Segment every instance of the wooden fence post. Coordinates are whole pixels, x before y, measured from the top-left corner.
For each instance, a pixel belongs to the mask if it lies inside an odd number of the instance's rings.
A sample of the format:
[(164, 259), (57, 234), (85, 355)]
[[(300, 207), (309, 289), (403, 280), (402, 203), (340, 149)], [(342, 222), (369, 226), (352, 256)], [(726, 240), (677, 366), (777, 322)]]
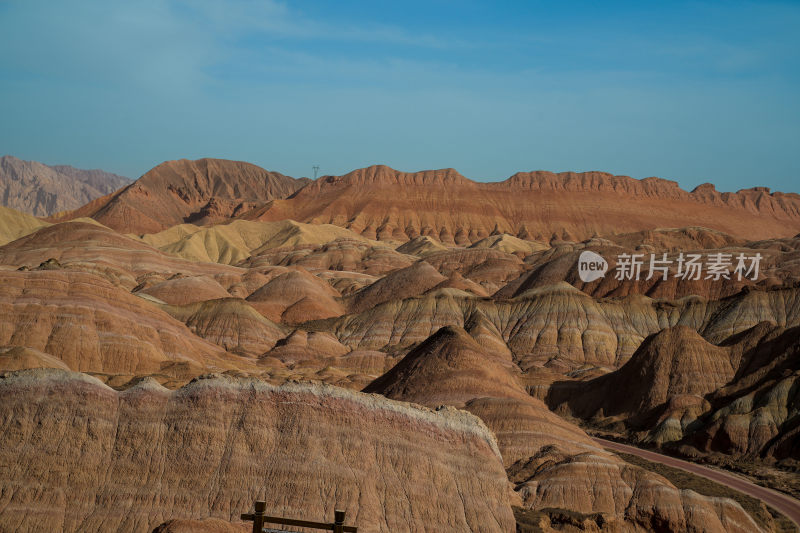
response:
[(252, 533), (263, 533), (263, 525), (266, 523), (327, 530), (336, 533), (357, 533), (358, 529), (356, 526), (348, 526), (344, 525), (345, 517), (345, 511), (337, 510), (334, 511), (334, 523), (326, 522), (318, 522), (296, 519), (264, 515), (266, 506), (265, 501), (257, 501), (254, 502), (254, 513), (241, 513), (241, 520), (246, 521), (253, 521)]
[(253, 533), (262, 533), (264, 521), (265, 501), (255, 501), (254, 507), (253, 528)]
[(345, 511), (335, 510), (335, 519), (333, 533), (344, 533), (344, 529)]

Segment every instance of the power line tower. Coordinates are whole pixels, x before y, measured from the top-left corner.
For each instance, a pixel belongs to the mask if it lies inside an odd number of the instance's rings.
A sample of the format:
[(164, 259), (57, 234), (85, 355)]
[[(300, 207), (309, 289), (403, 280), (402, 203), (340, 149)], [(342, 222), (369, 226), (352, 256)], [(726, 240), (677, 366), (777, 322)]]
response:
[(320, 168), (319, 165), (314, 165), (312, 167), (314, 175), (314, 180), (318, 179), (317, 178), (318, 172)]

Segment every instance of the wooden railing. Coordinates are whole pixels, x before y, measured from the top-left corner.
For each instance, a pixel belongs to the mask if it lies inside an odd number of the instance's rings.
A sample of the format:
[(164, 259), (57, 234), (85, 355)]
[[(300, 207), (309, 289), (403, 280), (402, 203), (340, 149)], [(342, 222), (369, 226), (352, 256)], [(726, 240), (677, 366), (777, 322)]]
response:
[(357, 526), (352, 526), (344, 525), (345, 515), (345, 511), (334, 510), (335, 518), (333, 523), (326, 523), (270, 516), (264, 514), (266, 503), (263, 501), (254, 501), (254, 513), (245, 513), (240, 516), (243, 521), (253, 521), (253, 533), (270, 533), (268, 532), (280, 533), (280, 530), (270, 529), (265, 529), (263, 524), (273, 524), (287, 526), (292, 526), (332, 531), (335, 533), (357, 533)]

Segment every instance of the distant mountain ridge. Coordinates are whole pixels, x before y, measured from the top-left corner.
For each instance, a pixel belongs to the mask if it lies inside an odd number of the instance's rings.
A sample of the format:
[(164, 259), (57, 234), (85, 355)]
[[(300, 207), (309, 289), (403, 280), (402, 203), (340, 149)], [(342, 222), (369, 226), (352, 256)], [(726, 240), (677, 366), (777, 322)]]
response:
[(25, 161), (9, 155), (0, 157), (0, 205), (38, 216), (48, 216), (61, 211), (75, 209), (97, 198), (109, 194), (132, 182), (128, 178), (97, 169), (85, 170), (63, 165), (50, 166), (34, 161)]
[(467, 246), (491, 235), (508, 234), (524, 239), (542, 241), (565, 240), (580, 241), (596, 235), (611, 235), (663, 228), (701, 226), (749, 240), (792, 236), (800, 232), (800, 194), (773, 192), (763, 186), (731, 193), (720, 193), (710, 184), (701, 185), (690, 192), (680, 188), (676, 182), (653, 177), (641, 180), (602, 172), (520, 172), (501, 182), (475, 182), (450, 169), (401, 172), (381, 164), (361, 169), (339, 176), (324, 176), (314, 181), (303, 178), (299, 180), (243, 162), (212, 159), (194, 160), (163, 162), (126, 189), (60, 216), (61, 220), (87, 215), (122, 233), (154, 233), (185, 222), (201, 225), (219, 223), (235, 219), (274, 221), (289, 219), (305, 223), (338, 225), (373, 240), (405, 242), (426, 235), (444, 244)]
[(601, 172), (521, 172), (502, 182), (475, 182), (450, 169), (405, 173), (380, 164), (338, 176), (323, 176), (285, 200), (278, 200), (242, 216), (253, 220), (277, 220), (288, 218), (307, 223), (328, 223), (340, 225), (371, 239), (407, 241), (421, 235), (430, 236), (445, 244), (468, 245), (494, 234), (508, 233), (524, 239), (545, 240), (584, 240), (596, 234), (608, 235), (669, 227), (702, 226), (747, 239), (793, 236), (800, 231), (800, 194), (772, 192), (765, 188), (754, 188), (731, 193), (719, 193), (711, 184), (705, 184), (690, 192), (681, 189), (676, 182), (657, 178), (638, 179)]

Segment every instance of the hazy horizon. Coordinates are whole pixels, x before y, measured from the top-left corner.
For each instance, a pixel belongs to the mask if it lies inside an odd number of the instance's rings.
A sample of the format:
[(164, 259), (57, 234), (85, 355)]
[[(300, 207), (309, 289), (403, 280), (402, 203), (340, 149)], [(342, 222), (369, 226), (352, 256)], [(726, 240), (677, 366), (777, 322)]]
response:
[(240, 0), (223, 5), (210, 1), (149, 0), (135, 5), (89, 0), (64, 5), (0, 0), (1, 113), (0, 152), (26, 160), (101, 169), (135, 179), (163, 160), (208, 157), (242, 160), (295, 177), (312, 176), (311, 165), (320, 165), (320, 175), (337, 175), (377, 163), (408, 172), (451, 167), (475, 181), (501, 181), (519, 171), (601, 171), (640, 179), (653, 176), (676, 181), (686, 190), (708, 181), (724, 192), (765, 185), (775, 191), (798, 192), (800, 109), (796, 91), (800, 70), (800, 6), (791, 2), (667, 3), (654, 6), (623, 2), (548, 6), (539, 3), (415, 2), (398, 5)]

